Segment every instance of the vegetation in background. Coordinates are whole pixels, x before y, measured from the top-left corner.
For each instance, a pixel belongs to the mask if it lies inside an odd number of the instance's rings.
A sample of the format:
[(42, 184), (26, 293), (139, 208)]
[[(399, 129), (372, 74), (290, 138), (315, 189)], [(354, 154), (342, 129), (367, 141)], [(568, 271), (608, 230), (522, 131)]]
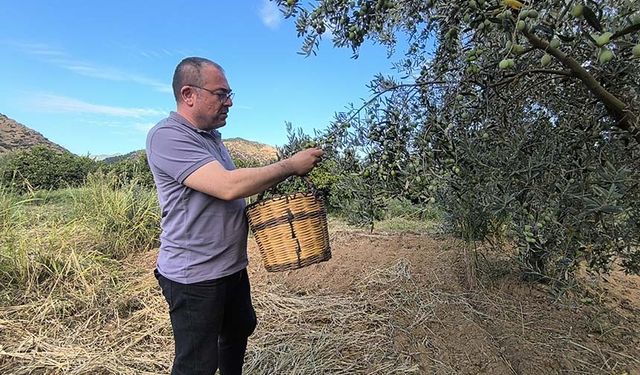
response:
[(152, 174), (147, 161), (146, 152), (136, 152), (128, 157), (119, 160), (114, 163), (105, 164), (101, 164), (101, 168), (104, 172), (115, 175), (116, 179), (124, 183), (135, 181), (135, 183), (149, 188), (154, 189), (155, 187)]
[(304, 179), (293, 177), (278, 185), (267, 194), (281, 195), (314, 189), (326, 199), (328, 211), (332, 214), (344, 218), (348, 224), (373, 229), (375, 223), (383, 220), (396, 219), (400, 221), (408, 219), (420, 221), (419, 226), (424, 226), (425, 222), (441, 218), (441, 214), (433, 214), (438, 211), (427, 201), (416, 199), (411, 200), (400, 194), (394, 194), (385, 189), (386, 184), (384, 174), (380, 173), (382, 180), (372, 180), (367, 173), (367, 164), (351, 150), (338, 150), (333, 133), (318, 133), (313, 136), (307, 134), (300, 128), (295, 129), (291, 123), (287, 123), (288, 142), (277, 149), (281, 159), (289, 157), (301, 150), (311, 147), (321, 147), (325, 152), (324, 161), (308, 175), (308, 180), (312, 183), (312, 188)]
[[(366, 37), (394, 48), (397, 35), (408, 35), (408, 54), (397, 66), (400, 78), (377, 76), (371, 84), (373, 99), (338, 116), (327, 131), (310, 136), (288, 125), (289, 142), (280, 149), (281, 158), (315, 144), (327, 151), (327, 159), (309, 176), (334, 212), (351, 222), (387, 230), (420, 231), (444, 215), (448, 229), (469, 241), (502, 239), (516, 245), (520, 269), (530, 278), (559, 281), (571, 279), (576, 268), (586, 263), (591, 270), (607, 271), (616, 259), (629, 272), (640, 272), (640, 167), (638, 159), (639, 13), (634, 1), (612, 0), (596, 3), (502, 0), (319, 0), (306, 10), (295, 0), (277, 1), (289, 16), (295, 16), (305, 52), (314, 53), (319, 38), (329, 29), (336, 45), (352, 47), (355, 54)], [(486, 251), (494, 270), (478, 278), (487, 288), (470, 288), (458, 240), (406, 235), (390, 237), (348, 232), (332, 237), (340, 250), (331, 266), (269, 277), (252, 261), (252, 278), (257, 280), (255, 304), (263, 325), (249, 347), (246, 369), (250, 372), (350, 373), (469, 372), (533, 372), (542, 367), (585, 373), (630, 373), (638, 367), (636, 299), (626, 290), (633, 280), (614, 273), (604, 289), (574, 289), (583, 295), (549, 309), (548, 286), (514, 283), (507, 249)], [(129, 257), (157, 245), (159, 210), (144, 157), (109, 164), (37, 148), (2, 157), (0, 195), (0, 373), (166, 373), (171, 359), (171, 334), (163, 300), (145, 257)], [(306, 190), (305, 184), (295, 177), (278, 186), (273, 194)], [(451, 334), (451, 326), (471, 333), (463, 338)], [(238, 166), (256, 166), (260, 163), (238, 159)], [(431, 38), (438, 41), (434, 57), (430, 52)], [(373, 268), (369, 258), (385, 259)]]
[(90, 158), (75, 155), (69, 152), (58, 151), (46, 146), (34, 146), (33, 148), (17, 151), (3, 155), (0, 160), (0, 172), (3, 183), (17, 192), (21, 193), (43, 189), (55, 189), (78, 186), (82, 184), (89, 173), (96, 170), (98, 166), (96, 162)]
[(160, 215), (156, 192), (138, 180), (134, 179), (127, 181), (119, 180), (112, 175), (99, 172), (90, 175), (85, 186), (81, 189), (74, 190), (75, 210), (75, 216), (82, 221), (96, 233), (100, 241), (97, 245), (101, 252), (115, 258), (121, 258), (129, 255), (133, 251), (142, 251), (157, 247), (160, 233)]
[[(280, 194), (287, 194), (315, 189), (318, 193), (326, 197), (330, 197), (334, 184), (336, 183), (340, 170), (341, 164), (330, 158), (324, 158), (329, 159), (319, 165), (309, 174), (306, 182), (304, 178), (292, 177), (284, 181), (272, 189), (269, 193), (277, 195)], [(277, 147), (278, 156), (278, 160), (282, 160), (290, 157), (299, 151), (309, 148), (316, 147), (323, 147), (318, 142), (317, 138), (304, 133), (301, 128), (294, 128), (290, 122), (286, 122), (286, 127), (288, 139), (284, 145)], [(325, 151), (330, 152), (330, 150), (325, 149)], [(310, 186), (307, 181), (310, 181)]]

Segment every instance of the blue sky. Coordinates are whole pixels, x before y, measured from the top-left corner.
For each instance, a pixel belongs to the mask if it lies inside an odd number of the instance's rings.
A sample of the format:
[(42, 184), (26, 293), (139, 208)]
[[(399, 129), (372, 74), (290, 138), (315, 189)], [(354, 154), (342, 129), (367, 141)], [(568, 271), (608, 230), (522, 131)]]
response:
[(297, 37), (293, 20), (284, 20), (274, 4), (266, 0), (221, 1), (169, 0), (140, 1), (128, 0), (91, 1), (69, 0), (64, 1), (0, 0), (0, 51), (0, 112), (40, 133), (76, 154), (93, 155), (124, 153), (143, 148), (147, 130), (176, 107), (170, 88), (171, 78), (176, 64), (186, 56), (204, 56), (222, 64), (230, 84), (236, 94), (227, 124), (221, 131), (224, 138), (240, 137), (273, 145), (282, 145), (286, 140), (285, 120), (309, 132), (326, 127), (336, 111), (341, 111), (350, 103), (358, 104), (370, 95), (365, 85), (379, 72), (389, 72), (391, 64), (382, 45), (368, 45), (363, 48), (358, 59), (352, 59), (350, 49), (333, 49), (330, 40), (324, 40), (317, 56), (307, 57), (298, 54), (303, 41)]

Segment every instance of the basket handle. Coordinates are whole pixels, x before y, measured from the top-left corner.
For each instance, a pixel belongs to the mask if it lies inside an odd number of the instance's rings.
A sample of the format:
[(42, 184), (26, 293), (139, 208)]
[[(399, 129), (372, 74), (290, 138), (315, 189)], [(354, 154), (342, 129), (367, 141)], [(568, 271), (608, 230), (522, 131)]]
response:
[[(318, 191), (311, 179), (308, 175), (303, 175), (305, 176), (296, 176), (304, 180), (307, 185), (308, 189), (316, 196), (318, 195)], [(273, 191), (278, 184), (277, 184), (272, 187), (259, 193), (258, 196), (257, 201), (259, 201), (263, 200), (264, 196), (267, 191)]]

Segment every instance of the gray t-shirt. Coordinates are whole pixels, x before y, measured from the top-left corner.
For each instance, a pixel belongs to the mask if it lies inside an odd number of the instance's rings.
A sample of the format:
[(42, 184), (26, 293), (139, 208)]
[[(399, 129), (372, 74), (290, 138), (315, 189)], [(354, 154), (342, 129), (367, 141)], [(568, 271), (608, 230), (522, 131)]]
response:
[(244, 199), (225, 201), (192, 189), (182, 183), (193, 172), (209, 162), (218, 161), (229, 171), (236, 168), (217, 130), (205, 131), (197, 129), (182, 116), (172, 111), (169, 117), (161, 121), (149, 131), (146, 143), (146, 153), (156, 186), (161, 210), (161, 243), (157, 263), (158, 272), (172, 281), (187, 284), (224, 277), (247, 267), (247, 238), (248, 230), (246, 218), (244, 213), (245, 203)]

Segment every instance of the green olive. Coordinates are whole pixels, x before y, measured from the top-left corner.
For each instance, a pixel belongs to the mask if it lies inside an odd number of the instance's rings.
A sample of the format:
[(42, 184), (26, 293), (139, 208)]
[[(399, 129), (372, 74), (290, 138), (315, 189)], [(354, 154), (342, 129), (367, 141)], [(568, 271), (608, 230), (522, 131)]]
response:
[(601, 47), (610, 42), (610, 39), (613, 34), (610, 32), (606, 32), (601, 35), (595, 38), (595, 39), (597, 46)]
[(517, 55), (524, 53), (525, 47), (519, 44), (514, 44), (512, 47), (512, 52)]
[(613, 52), (606, 48), (602, 48), (600, 51), (598, 58), (599, 62), (603, 64), (608, 62), (612, 60), (614, 57)]
[(551, 55), (547, 54), (544, 54), (541, 59), (541, 65), (544, 67), (548, 66), (551, 62), (552, 58)]
[(575, 17), (581, 17), (583, 13), (584, 7), (582, 4), (577, 4), (576, 7), (575, 5), (571, 11), (571, 14)]

